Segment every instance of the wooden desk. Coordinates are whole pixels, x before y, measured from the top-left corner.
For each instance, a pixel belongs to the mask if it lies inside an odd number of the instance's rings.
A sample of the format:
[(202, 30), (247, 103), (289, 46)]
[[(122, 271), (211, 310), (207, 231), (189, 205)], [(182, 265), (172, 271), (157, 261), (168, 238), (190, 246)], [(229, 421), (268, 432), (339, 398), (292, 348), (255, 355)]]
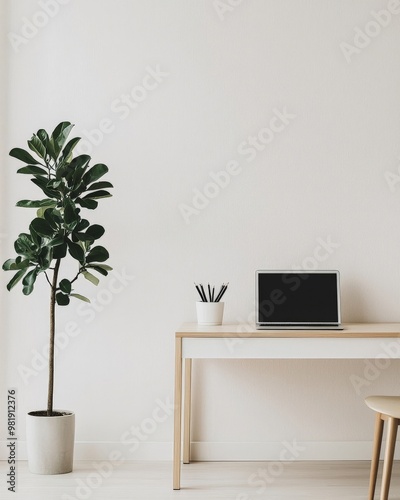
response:
[(242, 324), (225, 324), (221, 326), (201, 326), (196, 323), (185, 323), (175, 333), (175, 396), (174, 425), (173, 478), (173, 490), (180, 489), (182, 435), (182, 413), (183, 379), (184, 375), (183, 440), (183, 463), (190, 463), (191, 378), (192, 358), (248, 359), (372, 359), (378, 356), (382, 358), (400, 358), (400, 330), (400, 323), (391, 323), (345, 324), (342, 331), (326, 330), (256, 330), (254, 326)]

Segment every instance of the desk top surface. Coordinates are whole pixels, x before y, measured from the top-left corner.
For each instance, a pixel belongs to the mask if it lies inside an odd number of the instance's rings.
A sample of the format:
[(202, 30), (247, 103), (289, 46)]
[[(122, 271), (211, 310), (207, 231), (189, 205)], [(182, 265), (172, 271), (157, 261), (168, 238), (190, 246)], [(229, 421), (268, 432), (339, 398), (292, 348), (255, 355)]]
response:
[(175, 332), (176, 338), (219, 338), (229, 337), (252, 338), (358, 338), (387, 338), (400, 337), (400, 323), (343, 323), (343, 330), (257, 330), (254, 324), (225, 323), (219, 326), (206, 326), (195, 323), (185, 323)]

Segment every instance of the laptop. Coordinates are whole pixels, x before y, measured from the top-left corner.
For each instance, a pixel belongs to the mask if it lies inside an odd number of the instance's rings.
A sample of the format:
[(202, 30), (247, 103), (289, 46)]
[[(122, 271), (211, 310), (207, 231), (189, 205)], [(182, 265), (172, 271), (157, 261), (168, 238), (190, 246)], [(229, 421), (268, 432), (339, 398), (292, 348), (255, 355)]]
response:
[(259, 270), (256, 274), (256, 329), (299, 329), (342, 330), (340, 306), (340, 280), (339, 271), (333, 270), (320, 271), (300, 270), (293, 271)]

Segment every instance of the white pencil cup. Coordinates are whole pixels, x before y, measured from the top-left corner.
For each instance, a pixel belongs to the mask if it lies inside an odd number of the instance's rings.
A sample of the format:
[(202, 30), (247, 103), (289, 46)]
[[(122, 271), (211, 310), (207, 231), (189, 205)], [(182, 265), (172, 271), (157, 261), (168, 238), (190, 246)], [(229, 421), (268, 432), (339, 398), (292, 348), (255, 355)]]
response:
[(207, 325), (211, 326), (216, 325), (222, 325), (224, 306), (224, 302), (205, 302), (197, 301), (196, 304), (197, 315), (198, 325)]

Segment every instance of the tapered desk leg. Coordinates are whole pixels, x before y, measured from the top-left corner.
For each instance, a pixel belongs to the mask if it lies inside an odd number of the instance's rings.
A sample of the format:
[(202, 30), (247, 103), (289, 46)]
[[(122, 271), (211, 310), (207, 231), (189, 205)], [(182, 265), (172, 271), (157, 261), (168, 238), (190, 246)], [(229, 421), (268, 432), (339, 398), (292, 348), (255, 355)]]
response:
[(185, 379), (184, 402), (184, 423), (183, 452), (183, 463), (187, 464), (190, 463), (190, 431), (191, 409), (191, 380), (192, 358), (185, 358)]
[(175, 343), (175, 383), (174, 406), (174, 439), (173, 462), (173, 490), (180, 490), (180, 470), (181, 466), (180, 462), (181, 458), (181, 424), (182, 402), (182, 338), (176, 338)]

